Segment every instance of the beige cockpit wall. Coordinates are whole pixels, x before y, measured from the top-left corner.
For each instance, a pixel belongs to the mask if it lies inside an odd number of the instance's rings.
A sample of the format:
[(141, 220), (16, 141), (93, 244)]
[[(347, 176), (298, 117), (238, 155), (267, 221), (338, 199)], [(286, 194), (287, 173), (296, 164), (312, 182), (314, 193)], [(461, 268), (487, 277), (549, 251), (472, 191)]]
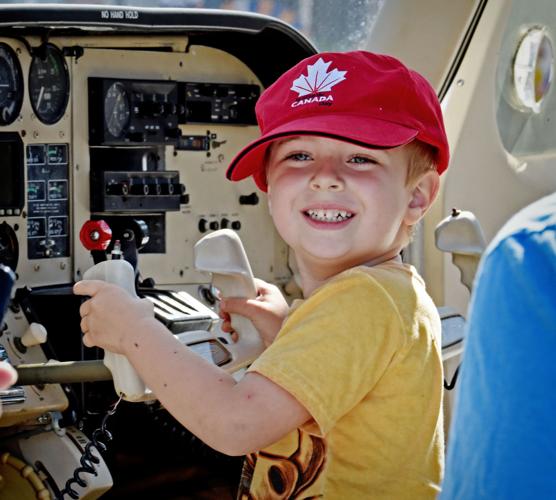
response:
[[(505, 0), (473, 1), (465, 0), (446, 2), (439, 0), (408, 2), (400, 0), (386, 2), (369, 37), (368, 48), (397, 55), (414, 68), (424, 73), (442, 94), (442, 103), (452, 156), (449, 170), (444, 174), (440, 195), (412, 248), (411, 258), (424, 274), (430, 291), (438, 305), (448, 305), (465, 315), (470, 294), (460, 281), (460, 274), (448, 255), (444, 255), (434, 247), (434, 230), (439, 221), (450, 214), (452, 207), (473, 211), (483, 228), (487, 244), (505, 221), (524, 206), (556, 189), (554, 131), (554, 116), (556, 112), (556, 92), (549, 87), (536, 112), (522, 105), (518, 99), (514, 81), (514, 65), (518, 48), (527, 32), (539, 28), (553, 42), (556, 31), (556, 12), (552, 0), (517, 1)], [(468, 45), (464, 47), (467, 32), (476, 22), (476, 26)], [(458, 61), (458, 55), (464, 50), (463, 58)]]

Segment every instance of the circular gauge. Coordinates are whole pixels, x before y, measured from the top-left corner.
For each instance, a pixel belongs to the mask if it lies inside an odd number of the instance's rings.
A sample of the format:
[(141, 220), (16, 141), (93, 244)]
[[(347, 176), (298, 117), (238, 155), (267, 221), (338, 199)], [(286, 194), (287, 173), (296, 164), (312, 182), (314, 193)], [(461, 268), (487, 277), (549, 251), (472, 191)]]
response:
[(70, 82), (68, 69), (62, 52), (50, 43), (40, 48), (38, 55), (34, 54), (31, 62), (29, 76), (29, 94), (33, 110), (40, 121), (46, 124), (53, 124), (60, 120), (65, 112), (68, 103)]
[(520, 108), (537, 113), (541, 111), (541, 103), (550, 90), (554, 72), (554, 53), (551, 41), (545, 29), (537, 27), (529, 30), (520, 41), (514, 60), (513, 75), (514, 86)]
[(18, 240), (14, 230), (10, 225), (3, 221), (0, 225), (0, 263), (10, 267), (15, 273), (18, 262), (19, 250)]
[(130, 105), (128, 96), (123, 84), (119, 82), (114, 82), (108, 89), (105, 95), (104, 104), (104, 114), (105, 124), (109, 133), (114, 137), (119, 137), (128, 124), (130, 115)]
[(13, 122), (17, 117), (21, 109), (23, 98), (23, 81), (21, 67), (14, 51), (6, 44), (0, 42), (0, 125), (7, 125)]

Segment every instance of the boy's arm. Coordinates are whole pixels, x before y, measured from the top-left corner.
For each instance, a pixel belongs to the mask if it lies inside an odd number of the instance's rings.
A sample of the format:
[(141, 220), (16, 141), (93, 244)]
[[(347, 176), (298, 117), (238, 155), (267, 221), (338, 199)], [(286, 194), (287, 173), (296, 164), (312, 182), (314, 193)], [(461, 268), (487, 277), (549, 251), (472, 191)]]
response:
[(74, 285), (75, 294), (92, 296), (81, 308), (83, 337), (84, 343), (89, 346), (95, 345), (111, 351), (126, 355), (145, 382), (169, 412), (181, 423), (206, 443), (217, 450), (230, 455), (240, 455), (261, 449), (273, 443), (311, 418), (306, 409), (289, 393), (263, 376), (249, 372), (238, 384), (233, 377), (196, 354), (177, 340), (166, 328), (153, 318), (151, 306), (145, 301), (131, 298), (124, 290), (100, 281), (84, 281)]

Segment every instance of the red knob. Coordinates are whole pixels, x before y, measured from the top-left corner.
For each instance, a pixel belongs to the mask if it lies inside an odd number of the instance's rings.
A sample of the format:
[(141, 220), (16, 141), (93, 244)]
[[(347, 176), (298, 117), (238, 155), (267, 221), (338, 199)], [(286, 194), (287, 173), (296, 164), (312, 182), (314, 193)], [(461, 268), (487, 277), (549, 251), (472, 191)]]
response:
[(89, 220), (84, 223), (80, 231), (80, 240), (84, 247), (89, 251), (98, 250), (106, 250), (112, 237), (112, 232), (108, 224), (103, 220)]

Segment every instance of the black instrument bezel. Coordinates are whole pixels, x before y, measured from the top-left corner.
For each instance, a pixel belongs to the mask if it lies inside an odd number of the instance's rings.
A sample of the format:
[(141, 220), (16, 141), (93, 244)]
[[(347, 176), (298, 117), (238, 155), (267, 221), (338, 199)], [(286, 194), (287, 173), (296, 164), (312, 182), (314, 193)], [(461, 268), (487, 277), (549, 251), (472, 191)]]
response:
[(24, 88), (23, 73), (19, 58), (15, 50), (8, 44), (0, 42), (0, 46), (12, 60), (15, 74), (14, 77), (17, 86), (15, 99), (16, 104), (11, 119), (6, 121), (3, 117), (2, 109), (0, 109), (0, 125), (3, 126), (10, 125), (16, 120), (20, 113), (22, 108), (24, 96)]
[[(60, 121), (66, 112), (69, 100), (70, 90), (70, 79), (68, 67), (63, 53), (59, 48), (52, 44), (48, 43), (39, 48), (33, 55), (29, 68), (28, 83), (28, 88), (29, 98), (34, 113), (41, 122), (47, 125), (52, 125)], [(62, 64), (62, 76), (66, 90), (63, 101), (56, 114), (49, 116), (40, 111), (36, 106), (35, 100), (32, 95), (32, 80), (35, 67), (35, 61), (42, 56), (46, 57), (46, 51), (52, 51), (59, 59)]]

